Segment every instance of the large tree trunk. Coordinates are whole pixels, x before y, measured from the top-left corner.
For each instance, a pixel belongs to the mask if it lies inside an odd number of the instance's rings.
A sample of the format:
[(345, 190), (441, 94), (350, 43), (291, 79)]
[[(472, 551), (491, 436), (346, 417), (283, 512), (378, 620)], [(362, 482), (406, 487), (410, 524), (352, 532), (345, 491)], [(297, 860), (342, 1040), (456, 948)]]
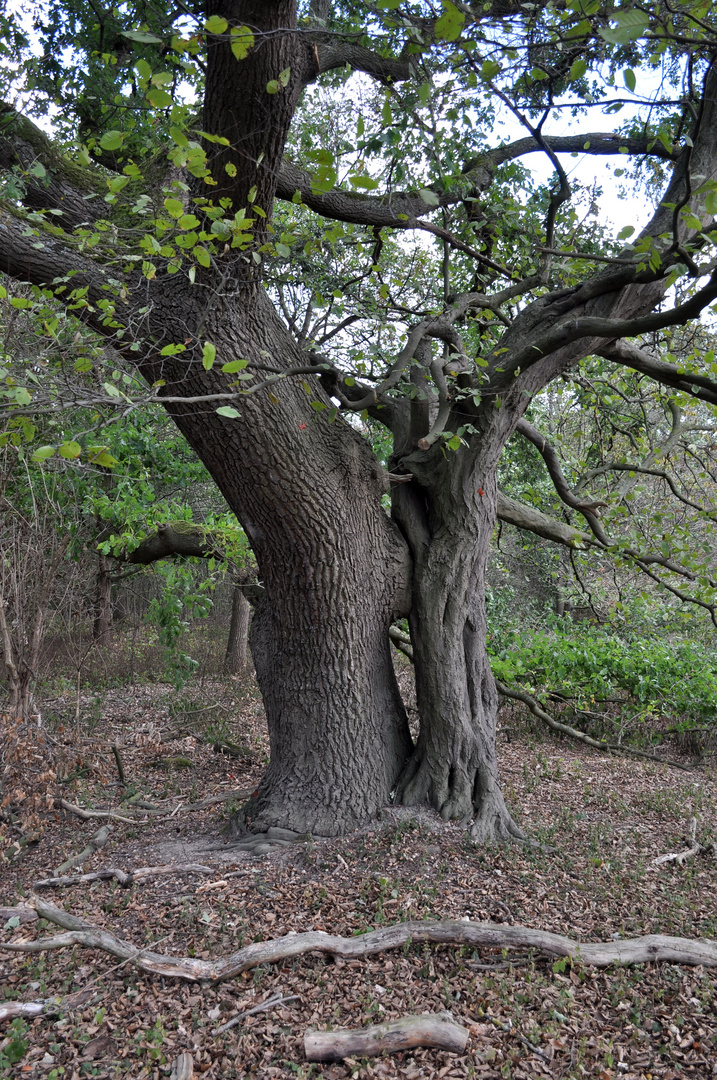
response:
[[(265, 592), (253, 615), (250, 644), (267, 717), (271, 748), (271, 764), (244, 816), (251, 830), (280, 826), (322, 835), (340, 835), (372, 817), (385, 805), (413, 746), (391, 662), (387, 632), (393, 618), (406, 613), (410, 602), (410, 559), (406, 543), (381, 506), (385, 475), (368, 446), (348, 423), (330, 417), (330, 404), (318, 385), (287, 379), (272, 386), (272, 404), (267, 403), (268, 390), (239, 402), (240, 418), (224, 418), (202, 401), (167, 407), (211, 473), (250, 539)], [(172, 281), (164, 297), (155, 292), (155, 313), (170, 340), (185, 338), (194, 321), (204, 323), (202, 334), (217, 347), (216, 367), (239, 356), (285, 369), (305, 362), (260, 286), (225, 285), (227, 299), (199, 311), (197, 293), (188, 287), (183, 295)], [(166, 357), (145, 363), (145, 375), (166, 380), (165, 394), (226, 392), (227, 376)], [(311, 402), (328, 406), (317, 412)]]

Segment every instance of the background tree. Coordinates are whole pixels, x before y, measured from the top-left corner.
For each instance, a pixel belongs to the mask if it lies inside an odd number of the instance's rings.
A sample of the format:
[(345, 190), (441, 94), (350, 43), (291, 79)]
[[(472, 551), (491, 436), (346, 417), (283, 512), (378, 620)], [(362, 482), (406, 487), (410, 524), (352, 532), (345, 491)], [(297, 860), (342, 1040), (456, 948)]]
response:
[[(0, 265), (11, 277), (35, 285), (37, 301), (66, 305), (50, 336), (78, 317), (134, 364), (206, 465), (251, 540), (266, 591), (253, 619), (252, 647), (271, 737), (272, 762), (245, 816), (255, 829), (277, 824), (334, 835), (373, 815), (388, 799), (433, 805), (444, 817), (471, 820), (474, 840), (518, 835), (500, 793), (495, 752), (496, 691), (486, 652), (485, 561), (497, 512), (550, 535), (562, 527), (498, 497), (497, 470), (502, 449), (516, 430), (541, 443), (522, 415), (538, 393), (592, 354), (645, 373), (694, 398), (715, 401), (711, 372), (661, 360), (625, 340), (694, 320), (717, 296), (711, 253), (717, 186), (715, 34), (704, 11), (603, 7), (597, 0), (554, 9), (449, 3), (311, 4), (225, 0), (192, 15), (128, 4), (85, 18), (84, 8), (61, 4), (38, 30), (46, 52), (42, 61), (26, 60), (16, 40), (15, 59), (38, 90), (28, 109), (61, 100), (68, 119), (56, 144), (8, 105), (0, 157), (8, 182), (0, 231)], [(650, 192), (665, 188), (647, 226), (630, 242), (600, 239), (594, 224), (579, 225), (562, 154), (574, 152), (651, 162)], [(353, 137), (317, 142), (310, 126), (290, 128), (313, 83), (346, 85), (350, 71), (362, 72), (382, 89), (364, 92)], [(621, 130), (552, 136), (549, 125), (566, 109), (619, 108), (618, 76), (633, 96), (642, 69), (661, 72), (659, 98), (648, 75), (639, 108)], [(413, 747), (388, 652), (388, 626), (410, 610), (421, 728)], [(314, 289), (299, 323), (286, 290), (301, 298), (301, 281), (266, 273), (268, 267), (322, 260), (328, 279), (346, 251), (363, 263), (358, 281), (335, 283), (331, 299)], [(394, 442), (388, 475), (343, 412), (363, 414), (388, 427)], [(562, 497), (598, 531), (594, 499), (569, 493), (552, 461), (549, 471)], [(510, 113), (526, 134), (506, 143), (482, 132)], [(520, 160), (535, 152), (548, 161), (553, 175), (543, 186), (530, 179)], [(340, 338), (348, 319), (364, 337), (363, 355), (347, 355)], [(18, 419), (28, 414), (33, 388), (10, 386), (9, 399)], [(66, 45), (76, 50), (65, 71), (52, 66)], [(96, 404), (126, 392), (105, 383)], [(83, 150), (63, 154), (75, 132), (85, 139)], [(194, 117), (196, 102), (186, 85), (202, 94), (201, 128)], [(391, 480), (392, 520), (380, 503)], [(290, 204), (287, 216), (274, 211), (277, 198)]]

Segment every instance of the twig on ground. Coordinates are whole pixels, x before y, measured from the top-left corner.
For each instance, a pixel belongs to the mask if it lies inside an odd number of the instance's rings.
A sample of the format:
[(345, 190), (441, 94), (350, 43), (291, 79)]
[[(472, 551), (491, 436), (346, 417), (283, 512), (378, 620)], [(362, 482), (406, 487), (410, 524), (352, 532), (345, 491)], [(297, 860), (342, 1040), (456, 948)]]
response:
[(124, 871), (118, 868), (109, 868), (85, 874), (68, 876), (58, 876), (41, 880), (34, 883), (33, 890), (37, 891), (48, 888), (67, 887), (82, 883), (88, 883), (94, 881), (115, 879), (124, 888), (128, 888), (133, 884), (140, 881), (159, 876), (190, 873), (210, 874), (215, 872), (214, 868), (199, 864), (168, 864), (162, 866), (139, 868), (132, 871)]
[[(167, 956), (144, 949), (136, 958), (137, 967), (159, 975), (215, 983), (236, 977), (244, 971), (262, 964), (275, 963), (315, 951), (346, 959), (361, 958), (412, 943), (426, 942), (499, 948), (533, 948), (553, 956), (573, 958), (585, 965), (606, 967), (614, 963), (631, 964), (660, 961), (717, 968), (717, 942), (707, 939), (688, 939), (662, 935), (651, 935), (602, 943), (576, 942), (564, 936), (523, 926), (449, 921), (409, 921), (348, 938), (319, 931), (311, 931), (248, 945), (228, 957), (216, 960)], [(135, 946), (36, 897), (34, 904), (39, 916), (70, 932), (29, 942), (0, 943), (0, 949), (19, 952), (40, 952), (77, 945), (101, 949), (122, 960), (135, 958)]]
[(250, 1009), (243, 1011), (238, 1014), (228, 1022), (213, 1030), (212, 1034), (215, 1035), (225, 1032), (237, 1026), (247, 1017), (278, 1007), (291, 1001), (298, 1000), (298, 995), (293, 995), (283, 996), (279, 994), (257, 1005)]
[(488, 1018), (502, 1031), (513, 1035), (532, 1052), (547, 1062), (552, 1060), (551, 1055), (534, 1044), (518, 1030), (512, 1026), (512, 1023), (504, 1024), (492, 1015)]

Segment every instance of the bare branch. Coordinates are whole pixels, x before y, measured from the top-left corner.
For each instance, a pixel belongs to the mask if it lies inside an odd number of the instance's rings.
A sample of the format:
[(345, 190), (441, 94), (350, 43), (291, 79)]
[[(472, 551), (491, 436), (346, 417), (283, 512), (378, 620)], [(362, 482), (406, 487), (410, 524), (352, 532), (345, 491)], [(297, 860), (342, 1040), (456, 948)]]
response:
[(35, 899), (38, 916), (67, 929), (65, 934), (28, 942), (3, 943), (0, 948), (17, 952), (38, 952), (77, 945), (105, 951), (144, 970), (170, 977), (214, 983), (225, 981), (262, 964), (281, 962), (314, 951), (347, 959), (361, 958), (406, 945), (425, 942), (495, 948), (535, 948), (550, 955), (571, 957), (585, 965), (605, 967), (615, 963), (631, 964), (660, 961), (717, 967), (717, 944), (707, 939), (690, 940), (660, 935), (652, 935), (603, 943), (575, 942), (563, 936), (518, 925), (509, 926), (495, 923), (408, 921), (353, 937), (343, 937), (318, 931), (287, 935), (282, 938), (250, 944), (229, 957), (212, 960), (168, 956), (141, 949), (46, 902)]

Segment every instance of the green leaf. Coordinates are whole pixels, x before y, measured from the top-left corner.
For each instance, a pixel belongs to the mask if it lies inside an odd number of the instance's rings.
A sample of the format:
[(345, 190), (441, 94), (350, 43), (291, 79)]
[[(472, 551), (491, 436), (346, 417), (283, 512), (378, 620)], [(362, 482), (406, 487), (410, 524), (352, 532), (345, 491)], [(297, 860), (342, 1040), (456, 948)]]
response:
[(267, 93), (271, 95), (275, 94), (279, 91), (280, 87), (278, 80), (271, 80), (266, 84), (266, 89)]
[(208, 33), (218, 35), (224, 34), (228, 28), (228, 21), (219, 15), (213, 15), (205, 21), (204, 26), (205, 29)]
[(292, 68), (288, 67), (281, 71), (279, 75), (279, 82), (282, 87), (286, 88), (289, 82)]
[(34, 462), (40, 462), (48, 459), (54, 455), (56, 448), (53, 446), (45, 445), (38, 448), (32, 455), (31, 460)]
[(174, 356), (186, 351), (186, 345), (179, 343), (173, 343), (165, 346), (160, 350), (160, 355), (165, 356)]
[(99, 144), (101, 148), (110, 151), (117, 150), (122, 146), (125, 137), (122, 132), (115, 130), (111, 130), (104, 133), (100, 139)]
[(87, 451), (89, 463), (97, 465), (106, 468), (111, 468), (118, 463), (118, 460), (111, 455), (107, 447), (88, 447)]
[(158, 88), (153, 88), (147, 92), (146, 96), (151, 105), (157, 108), (167, 107), (173, 104), (172, 96), (165, 90)]
[(129, 182), (131, 177), (124, 175), (126, 176), (118, 176), (107, 181), (109, 190), (113, 192), (120, 192)]
[(245, 26), (231, 28), (231, 50), (237, 60), (241, 61), (245, 59), (254, 44), (254, 35), (250, 28)]
[(184, 215), (185, 208), (181, 200), (174, 198), (166, 198), (164, 201), (164, 206), (170, 216), (175, 219), (178, 219)]
[(439, 206), (439, 199), (435, 192), (427, 188), (419, 189), (419, 194), (422, 200), (427, 206)]
[(634, 72), (630, 69), (625, 69), (623, 72), (623, 78), (625, 85), (630, 92), (634, 93), (636, 86), (636, 77)]
[(585, 73), (587, 69), (587, 64), (586, 60), (582, 58), (578, 58), (572, 64), (568, 74), (568, 79), (571, 81), (575, 81), (581, 78)]
[(353, 187), (362, 188), (368, 190), (376, 189), (379, 185), (378, 181), (369, 176), (362, 174), (362, 175), (349, 176), (349, 181)]
[(109, 382), (103, 383), (103, 388), (109, 397), (119, 398), (122, 396), (119, 390), (113, 383)]
[(58, 448), (58, 454), (63, 458), (69, 460), (75, 460), (81, 455), (82, 449), (79, 443), (73, 440), (69, 440), (61, 444)]
[(617, 28), (599, 28), (599, 34), (604, 40), (612, 44), (626, 44), (641, 37), (649, 24), (651, 18), (645, 12), (635, 9), (621, 9), (610, 14), (610, 20), (617, 23)]
[(207, 268), (211, 266), (211, 257), (207, 249), (202, 246), (197, 246), (192, 250), (192, 255), (199, 264)]
[(222, 406), (216, 409), (217, 414), (224, 417), (233, 418), (237, 418), (242, 414), (232, 406)]
[(240, 360), (231, 361), (222, 365), (222, 371), (228, 374), (232, 374), (242, 370), (248, 365), (248, 361), (244, 359), (238, 359)]
[(179, 227), (184, 230), (196, 229), (200, 224), (199, 219), (193, 215), (189, 214), (187, 215), (183, 215), (176, 221)]
[(163, 44), (163, 39), (151, 33), (144, 31), (127, 31), (121, 32), (120, 36), (136, 42), (150, 44)]
[(202, 363), (204, 370), (209, 371), (213, 366), (216, 356), (216, 349), (215, 345), (209, 342), (206, 342), (203, 347), (202, 356)]
[(442, 5), (442, 14), (435, 23), (434, 33), (437, 40), (454, 41), (459, 37), (465, 22), (465, 15), (449, 0), (443, 0)]
[(233, 178), (237, 176), (237, 168), (233, 163), (229, 162), (225, 164), (225, 170), (228, 175)]
[(173, 125), (170, 129), (170, 136), (175, 143), (177, 145), (181, 147), (187, 147), (189, 142), (187, 136), (183, 130)]
[(713, 216), (717, 216), (717, 192), (711, 191), (705, 196), (705, 211)]

